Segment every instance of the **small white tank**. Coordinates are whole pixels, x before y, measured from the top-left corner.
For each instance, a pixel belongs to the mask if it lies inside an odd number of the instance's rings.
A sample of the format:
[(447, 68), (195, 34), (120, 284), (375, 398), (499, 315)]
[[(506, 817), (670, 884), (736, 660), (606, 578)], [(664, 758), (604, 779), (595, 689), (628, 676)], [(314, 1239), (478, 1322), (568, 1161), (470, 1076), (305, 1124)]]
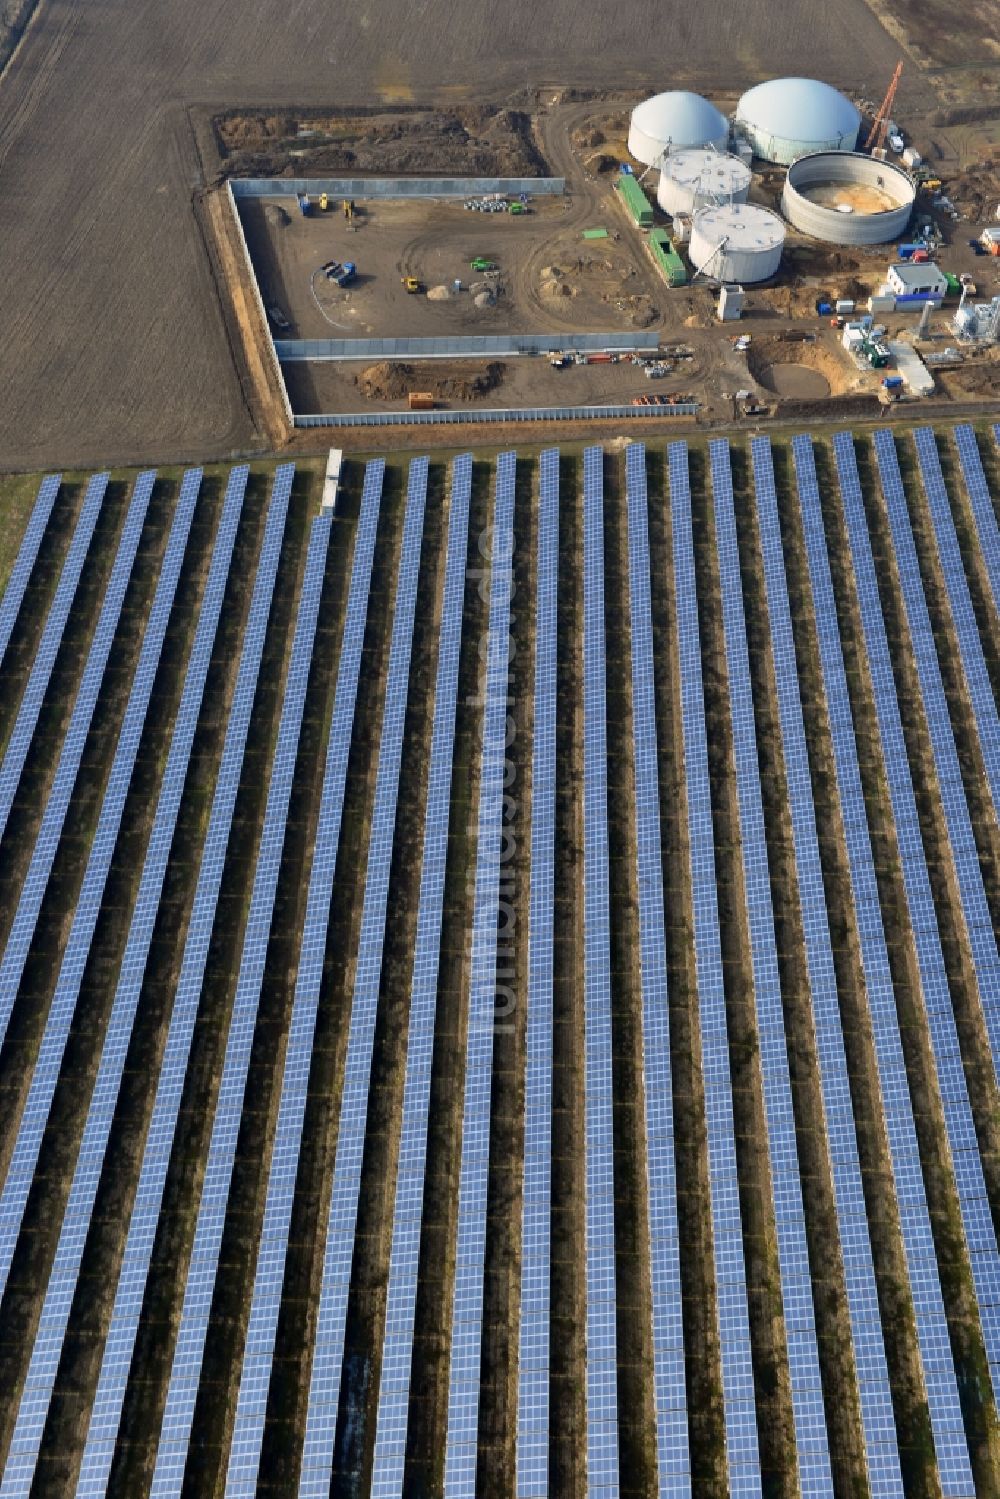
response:
[(692, 149), (671, 154), (662, 162), (656, 200), (663, 211), (672, 216), (682, 213), (689, 214), (700, 208), (716, 203), (745, 202), (750, 189), (751, 173), (749, 166), (735, 156), (706, 149)]
[(768, 279), (779, 268), (785, 236), (785, 227), (780, 218), (768, 209), (745, 203), (700, 209), (693, 218), (689, 256), (693, 267), (712, 279), (722, 282), (753, 283)]

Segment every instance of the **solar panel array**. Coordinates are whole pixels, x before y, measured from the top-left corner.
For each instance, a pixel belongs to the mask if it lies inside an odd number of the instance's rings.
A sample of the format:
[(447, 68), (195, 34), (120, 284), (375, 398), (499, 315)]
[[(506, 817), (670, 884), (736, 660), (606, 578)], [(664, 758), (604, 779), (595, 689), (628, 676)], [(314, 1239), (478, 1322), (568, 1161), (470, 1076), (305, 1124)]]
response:
[(977, 624), (934, 435), (928, 427), (915, 430), (914, 438), (959, 649), (963, 671), (974, 716), (995, 812), (1000, 812), (1000, 723)]
[(833, 1478), (824, 1406), (791, 1082), (771, 888), (747, 630), (732, 487), (726, 480), (727, 455), (722, 450), (715, 460), (718, 481), (712, 484), (739, 812), (745, 894), (781, 1292), (800, 1489), (804, 1495), (833, 1495)]
[(29, 1494), (70, 1314), (119, 1092), (175, 828), (242, 509), (248, 471), (242, 466), (231, 471), (173, 733), (98, 1070), (21, 1399), (0, 1493), (6, 1499)]
[(214, 1292), (218, 1278), (220, 1254), (272, 921), (332, 525), (332, 512), (313, 520), (305, 567), (259, 846), (221, 1079), (180, 1320), (150, 1493), (156, 1499), (181, 1494)]
[[(0, 1296), (5, 1288), (86, 965), (115, 846), (200, 485), (200, 469), (185, 475), (122, 723), (96, 829), (12, 1156), (0, 1197)], [(152, 474), (137, 481), (135, 495), (53, 787), (0, 970), (0, 1011), (5, 1026), (21, 975), (78, 766), (130, 569), (152, 486)]]
[(285, 464), (276, 470), (264, 538), (256, 571), (239, 666), (189, 920), (180, 973), (174, 990), (170, 1021), (146, 1141), (82, 1464), (77, 1494), (95, 1499), (106, 1491), (134, 1349), (174, 1139), (227, 851), (285, 526), (294, 468)]
[[(605, 452), (586, 448), (582, 465), (582, 556), (567, 554), (558, 451), (538, 457), (529, 883), (520, 1249), (505, 1272), (517, 1354), (484, 1329), (496, 1015), (509, 976), (500, 932), (508, 813), (515, 453), (502, 454), (491, 502), (487, 632), (482, 642), (466, 638), (473, 459), (453, 464), (409, 996), (392, 1046), (406, 1047), (396, 1180), (370, 1184), (393, 1195), (383, 1345), (357, 1367), (347, 1345), (352, 1273), (370, 1248), (357, 1240), (430, 470), (425, 458), (409, 468), (380, 722), (366, 872), (355, 892), (336, 879), (368, 626), (385, 465), (367, 465), (356, 526), (329, 511), (304, 532), (288, 523), (294, 468), (277, 468), (252, 580), (232, 574), (248, 479), (246, 468), (231, 471), (145, 848), (125, 821), (187, 568), (204, 476), (183, 475), (116, 739), (93, 735), (148, 520), (156, 474), (139, 474), (80, 662), (36, 835), (5, 883), (11, 935), (0, 958), (0, 1047), (27, 980), (94, 745), (108, 774), (23, 1072), (23, 1103), (0, 1188), (0, 1299), (42, 1299), (35, 1336), (13, 1376), (0, 1499), (22, 1499), (64, 1474), (79, 1497), (98, 1499), (136, 1435), (155, 1443), (154, 1499), (177, 1499), (216, 1464), (229, 1499), (255, 1499), (277, 1454), (291, 1459), (302, 1499), (330, 1499), (339, 1436), (356, 1467), (345, 1481), (375, 1499), (399, 1499), (415, 1484), (474, 1499), (488, 1464), (520, 1499), (547, 1499), (582, 1434), (554, 1423), (552, 1351), (576, 1293), (585, 1296), (586, 1489), (591, 1499), (617, 1499), (622, 1486), (688, 1499), (704, 1463), (732, 1496), (762, 1495), (751, 1327), (769, 1359), (771, 1331), (749, 1316), (740, 1196), (771, 1186), (791, 1428), (767, 1449), (782, 1447), (780, 1479), (810, 1499), (853, 1481), (854, 1454), (830, 1452), (828, 1404), (848, 1363), (855, 1376), (869, 1499), (904, 1499), (896, 1421), (879, 1297), (909, 1294), (897, 1356), (916, 1343), (922, 1392), (907, 1364), (905, 1401), (926, 1395), (933, 1451), (899, 1431), (942, 1499), (972, 1499), (990, 1483), (981, 1433), (994, 1418), (970, 1342), (964, 1260), (931, 1215), (924, 1170), (939, 1168), (938, 1141), (926, 1140), (898, 1009), (831, 564), (840, 536), (826, 513), (810, 438), (791, 441), (808, 573), (799, 604), (815, 619), (820, 681), (805, 711), (770, 441), (750, 445), (778, 721), (773, 744), (759, 737), (729, 443), (713, 440), (708, 453), (711, 486), (693, 496), (685, 443), (667, 449), (682, 742), (675, 766), (661, 755), (647, 452), (626, 448), (625, 501), (645, 1181), (616, 1173), (604, 515), (618, 494), (605, 495)], [(952, 623), (994, 799), (1000, 787), (1000, 721), (935, 437), (928, 428), (913, 435), (946, 597), (932, 599), (889, 432), (873, 438), (895, 564), (878, 579), (852, 438), (833, 441), (859, 613), (945, 1135), (995, 1405), (1000, 1392), (1000, 1258), (938, 920), (937, 902), (961, 901), (994, 1060), (1000, 1054), (1000, 965), (929, 605)], [(661, 789), (682, 774), (708, 1181), (685, 1208), (707, 1215), (712, 1252), (703, 1272), (715, 1318), (725, 1454), (687, 1401), (667, 922), (684, 934), (686, 913), (666, 907)], [(118, 1251), (91, 1222), (117, 1167), (130, 1056), (226, 600), (240, 618), (235, 690), (222, 746), (210, 767), (211, 809), (186, 880), (191, 905)], [(202, 1161), (176, 1154), (220, 900), (282, 558), (302, 572)], [(698, 584), (717, 564), (768, 1167), (761, 1181), (736, 1141), (704, 674), (716, 669)], [(233, 1364), (219, 1372), (209, 1334), (228, 1294), (224, 1246), (245, 1209), (238, 1155), (290, 828), (313, 827), (272, 1141), (243, 1236), (259, 1225), (248, 1266), (252, 1288), (222, 1346)], [(315, 1240), (316, 1304), (289, 1383), (276, 1363), (293, 1213), (316, 1191), (318, 1158), (302, 1149), (334, 898), (361, 902), (357, 950), (335, 956), (354, 972), (328, 1209)], [(448, 1369), (448, 1405), (414, 1382), (438, 996), (444, 947), (470, 938), (462, 1093), (448, 1105), (460, 1152), (449, 1303), (428, 1333)], [(576, 1041), (555, 1024), (557, 794), (582, 813), (583, 1133), (580, 1287), (556, 1277), (558, 1210), (553, 1221), (553, 1116)], [(46, 751), (41, 731), (75, 626), (109, 475), (89, 483), (33, 648), (34, 658), (0, 770), (0, 840), (25, 775)], [(806, 730), (828, 723), (876, 1076), (849, 1077)], [(780, 743), (822, 1108), (804, 1119), (792, 1087), (763, 780)], [(620, 1448), (616, 1212), (646, 1191), (652, 1425)], [(882, 602), (901, 592), (953, 859), (957, 893), (932, 891)], [(468, 933), (454, 927), (446, 908), (462, 648), (482, 647), (483, 688), (474, 883)], [(106, 953), (102, 912), (131, 859), (141, 870), (80, 1134), (61, 1112), (77, 1031), (117, 944)], [(582, 566), (583, 780), (557, 783), (561, 566)], [(156, 1259), (179, 1306), (150, 1382), (139, 1340), (172, 1172), (193, 1170), (193, 1243), (172, 1264)], [(32, 637), (39, 555), (53, 529), (59, 476), (44, 480), (0, 605), (0, 663), (9, 640)], [(323, 600), (344, 613), (328, 736), (300, 745)], [(1000, 528), (973, 429), (954, 432), (983, 562), (1000, 603)], [(828, 1243), (809, 1243), (797, 1127), (818, 1130), (827, 1150), (837, 1219)], [(897, 1209), (864, 1197), (852, 1087), (878, 1099)], [(844, 1278), (850, 1353), (826, 1350), (818, 1336), (810, 1250)], [(481, 1379), (516, 1381), (515, 1433), (481, 1429)], [(869, 1218), (883, 1212), (907, 1278), (876, 1280)], [(107, 1337), (93, 1325), (83, 1267), (93, 1253), (113, 1303)], [(50, 1143), (60, 1153), (44, 1191), (53, 1222), (36, 1234), (36, 1178)], [(289, 1430), (264, 1445), (271, 1396), (298, 1409)], [(710, 506), (717, 556), (695, 541), (693, 499)], [(231, 1433), (208, 1406), (237, 1382)], [(159, 1432), (126, 1430), (134, 1394)], [(95, 1366), (79, 1386), (78, 1338), (91, 1339)], [(25, 1287), (7, 1284), (13, 1266), (34, 1255)], [(346, 601), (329, 570), (351, 561)]]
[(1000, 531), (974, 430), (969, 425), (959, 425), (953, 430), (966, 489), (972, 509), (979, 545), (979, 551), (989, 578), (996, 618), (1000, 618)]
[(426, 498), (428, 462), (423, 457), (411, 463), (394, 611), (358, 951), (355, 971), (332, 1189), (330, 1198), (299, 1487), (300, 1499), (328, 1499), (331, 1484), (347, 1315), (367, 1121), (372, 1062), (386, 928), (386, 920), (410, 671), (411, 652)]
[(61, 475), (52, 475), (43, 479), (0, 603), (0, 666), (3, 661), (48, 524), (61, 482)]
[(384, 460), (376, 460), (366, 466), (343, 635), (300, 951), (263, 1220), (226, 1477), (226, 1499), (254, 1499), (257, 1480), (305, 1110), (313, 1040), (320, 997), (357, 692), (384, 475)]
[[(739, 1191), (717, 889), (687, 447), (673, 442), (668, 448), (674, 574), (681, 681), (684, 760), (701, 1050), (708, 1148), (716, 1303), (721, 1354), (728, 1483), (731, 1495), (761, 1494), (761, 1479)], [(728, 450), (722, 467), (713, 443), (713, 489), (728, 475)]]
[(610, 947), (610, 881), (607, 805), (607, 765), (603, 449), (590, 447), (584, 451), (584, 921), (585, 950), (585, 1073), (587, 1490), (592, 1499), (611, 1499), (619, 1493), (619, 1482), (614, 1195), (613, 1096)]
[(944, 1499), (968, 1499), (975, 1491), (922, 1172), (918, 1139), (911, 1102), (868, 827), (848, 686), (826, 543), (811, 438), (795, 437), (792, 444), (826, 701), (831, 733), (864, 980), (871, 1018), (883, 1111), (933, 1437)]
[[(798, 890), (846, 1294), (852, 1336), (869, 1484), (873, 1498), (902, 1495), (903, 1487), (847, 1067), (798, 678), (769, 440), (755, 437), (751, 450), (789, 806), (793, 834)], [(724, 461), (728, 473), (728, 443), (712, 444)]]
[(834, 437), (835, 458), (880, 733), (883, 762), (888, 783), (912, 933), (960, 1209), (995, 1398), (1000, 1394), (1000, 1263), (968, 1092), (901, 721), (901, 706), (897, 697), (853, 443), (850, 434), (842, 433)]
[(457, 697), (467, 558), (472, 469), (471, 454), (456, 458), (452, 471), (448, 536), (425, 816), (421, 880), (410, 992), (406, 1065), (373, 1465), (372, 1499), (398, 1499), (402, 1495), (410, 1396), (415, 1308), (427, 1150), (431, 1078), (447, 859)]
[(668, 997), (653, 644), (646, 457), (643, 445), (632, 443), (626, 452), (637, 876), (642, 992), (643, 1071), (646, 1133), (646, 1158), (652, 1315), (653, 1386), (656, 1427), (657, 1492), (661, 1496), (690, 1494), (691, 1482), (681, 1291)]
[(1000, 1080), (1000, 962), (989, 908), (931, 624), (926, 603), (892, 434), (883, 428), (874, 433), (874, 447), (889, 520), (910, 637), (959, 891), (996, 1077)]
[(493, 1039), (497, 993), (498, 932), (505, 795), (506, 745), (516, 454), (507, 451), (498, 457), (490, 551), (489, 625), (483, 701), (476, 864), (468, 987), (469, 992), (457, 1235), (451, 1329), (444, 1499), (474, 1499), (476, 1484), (487, 1202), (490, 1145)]
[(109, 476), (103, 473), (94, 476), (88, 484), (81, 509), (33, 662), (29, 678), (19, 705), (17, 717), (0, 766), (0, 838), (5, 830), (54, 666), (103, 504)]
[(555, 858), (559, 503), (559, 451), (551, 448), (540, 455), (535, 620), (535, 648), (529, 913), (529, 936), (520, 1312), (518, 1371), (516, 1483), (518, 1499), (547, 1499), (549, 1491), (550, 1394), (552, 1100)]
[[(66, 819), (112, 644), (117, 630), (156, 476), (148, 471), (137, 478), (82, 677), (35, 842), (15, 914), (0, 964), (0, 1041), (2, 1045)], [(7, 1277), (0, 1269), (0, 1295)]]

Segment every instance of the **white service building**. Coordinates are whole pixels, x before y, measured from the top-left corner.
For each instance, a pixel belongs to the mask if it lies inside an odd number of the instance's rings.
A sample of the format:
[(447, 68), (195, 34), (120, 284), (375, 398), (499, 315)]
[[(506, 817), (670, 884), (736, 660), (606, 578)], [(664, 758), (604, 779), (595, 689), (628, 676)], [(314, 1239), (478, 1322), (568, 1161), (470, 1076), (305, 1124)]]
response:
[(887, 283), (897, 297), (904, 296), (923, 296), (943, 299), (948, 289), (947, 279), (936, 264), (928, 262), (914, 264), (911, 260), (889, 265), (887, 276)]

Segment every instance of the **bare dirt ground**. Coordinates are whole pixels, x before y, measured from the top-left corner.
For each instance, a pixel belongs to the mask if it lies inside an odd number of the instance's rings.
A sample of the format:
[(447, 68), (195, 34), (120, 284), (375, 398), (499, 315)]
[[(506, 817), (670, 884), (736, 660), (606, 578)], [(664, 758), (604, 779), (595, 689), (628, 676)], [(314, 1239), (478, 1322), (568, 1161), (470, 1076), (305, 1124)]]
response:
[[(234, 355), (192, 203), (204, 177), (192, 110), (346, 108), (377, 103), (508, 101), (527, 86), (635, 89), (687, 84), (730, 92), (776, 72), (815, 72), (817, 60), (812, 7), (802, 0), (779, 6), (754, 0), (736, 9), (722, 1), (669, 14), (640, 0), (604, 7), (554, 0), (539, 27), (537, 5), (518, 0), (500, 9), (481, 1), (376, 0), (363, 7), (295, 6), (262, 0), (252, 17), (234, 0), (114, 0), (97, 7), (70, 0), (43, 0), (0, 85), (0, 184), (5, 222), (0, 244), (0, 278), (7, 289), (0, 422), (0, 464), (7, 468), (220, 456), (264, 444), (243, 396)], [(823, 16), (823, 72), (833, 82), (879, 94), (895, 63), (897, 46), (861, 0), (836, 0)], [(917, 75), (905, 80), (913, 98), (923, 95)]]
[[(683, 372), (654, 382), (646, 379), (641, 369), (632, 364), (576, 366), (554, 372), (544, 358), (518, 357), (502, 363), (502, 373), (494, 381), (487, 373), (491, 366), (476, 363), (438, 367), (437, 361), (387, 368), (412, 370), (404, 389), (432, 393), (443, 407), (477, 405), (489, 410), (548, 404), (569, 405), (629, 404), (635, 396), (691, 394), (694, 376)], [(400, 387), (395, 378), (368, 383), (365, 377), (369, 366), (354, 361), (343, 363), (295, 363), (284, 366), (294, 409), (302, 413), (391, 409), (406, 410), (405, 394), (394, 394)], [(458, 370), (464, 373), (467, 395), (456, 395)], [(477, 378), (483, 379), (484, 389), (476, 393), (470, 385)]]

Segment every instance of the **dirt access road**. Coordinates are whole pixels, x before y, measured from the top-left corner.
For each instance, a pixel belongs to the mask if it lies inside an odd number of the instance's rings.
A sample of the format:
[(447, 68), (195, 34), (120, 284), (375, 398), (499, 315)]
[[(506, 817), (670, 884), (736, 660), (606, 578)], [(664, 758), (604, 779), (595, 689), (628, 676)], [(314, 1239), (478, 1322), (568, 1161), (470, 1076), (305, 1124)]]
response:
[(777, 72), (815, 72), (819, 61), (830, 81), (881, 91), (899, 50), (861, 0), (836, 0), (824, 10), (822, 54), (818, 54), (810, 0), (750, 0), (736, 9), (726, 0), (666, 11), (641, 0), (594, 6), (591, 0), (553, 0), (541, 13), (533, 0), (514, 0), (500, 9), (484, 0), (377, 0), (351, 7), (263, 0), (250, 11), (236, 0), (44, 0), (0, 85), (0, 285), (4, 286), (0, 421), (0, 466), (12, 468), (220, 456), (260, 444), (243, 392), (192, 200), (202, 175), (187, 107), (372, 104), (375, 100), (503, 99), (527, 85), (551, 84), (589, 88), (695, 85), (731, 89)]

